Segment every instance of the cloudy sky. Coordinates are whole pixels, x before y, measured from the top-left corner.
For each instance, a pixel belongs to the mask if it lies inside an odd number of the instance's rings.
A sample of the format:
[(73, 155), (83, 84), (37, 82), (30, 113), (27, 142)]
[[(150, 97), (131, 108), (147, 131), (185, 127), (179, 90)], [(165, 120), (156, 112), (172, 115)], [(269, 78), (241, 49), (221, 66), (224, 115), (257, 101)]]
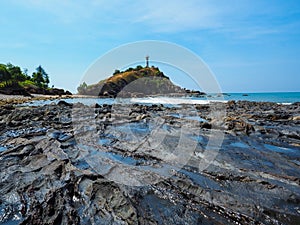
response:
[(214, 74), (224, 92), (296, 91), (300, 91), (300, 4), (298, 0), (160, 0), (147, 1), (129, 0), (48, 0), (13, 0), (0, 2), (0, 63), (12, 63), (28, 69), (31, 73), (40, 63), (50, 75), (52, 85), (74, 91), (90, 65), (101, 56), (112, 49), (127, 43), (145, 40), (156, 40), (172, 42), (189, 49), (200, 57), (209, 67)]

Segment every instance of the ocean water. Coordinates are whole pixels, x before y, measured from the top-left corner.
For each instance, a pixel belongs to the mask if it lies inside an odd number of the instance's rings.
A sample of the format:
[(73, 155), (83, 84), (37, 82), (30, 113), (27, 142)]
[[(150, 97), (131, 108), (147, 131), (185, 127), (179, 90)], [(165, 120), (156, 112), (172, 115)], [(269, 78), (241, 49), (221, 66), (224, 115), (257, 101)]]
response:
[(167, 104), (189, 104), (187, 103), (196, 104), (208, 104), (211, 102), (226, 102), (231, 100), (240, 101), (244, 101), (267, 102), (271, 102), (285, 104), (291, 104), (296, 102), (300, 102), (300, 92), (276, 92), (272, 93), (235, 93), (213, 94), (208, 94), (202, 97), (185, 97), (179, 98), (157, 97), (139, 98), (130, 100), (133, 102), (140, 103), (145, 103), (160, 104), (158, 103)]
[[(300, 102), (300, 92), (281, 92), (275, 93), (236, 93), (214, 94), (208, 94), (202, 97), (162, 97), (164, 96), (157, 97), (135, 98), (119, 98), (115, 99), (109, 98), (83, 98), (65, 99), (63, 100), (69, 103), (75, 103), (80, 102), (87, 105), (92, 105), (97, 103), (101, 105), (104, 104), (117, 104), (115, 103), (131, 104), (135, 103), (142, 104), (163, 104), (167, 106), (172, 106), (180, 104), (208, 104), (211, 102), (226, 102), (231, 100), (240, 101), (247, 101), (268, 102), (272, 102), (284, 104), (291, 104), (296, 102)], [(35, 106), (56, 103), (61, 100), (47, 100), (35, 101), (28, 103), (22, 104), (22, 106)]]
[(224, 94), (224, 99), (228, 101), (229, 100), (237, 100), (235, 101), (242, 100), (252, 101), (263, 102), (268, 102), (285, 103), (289, 103), (300, 102), (300, 92), (273, 92), (269, 93), (232, 93)]

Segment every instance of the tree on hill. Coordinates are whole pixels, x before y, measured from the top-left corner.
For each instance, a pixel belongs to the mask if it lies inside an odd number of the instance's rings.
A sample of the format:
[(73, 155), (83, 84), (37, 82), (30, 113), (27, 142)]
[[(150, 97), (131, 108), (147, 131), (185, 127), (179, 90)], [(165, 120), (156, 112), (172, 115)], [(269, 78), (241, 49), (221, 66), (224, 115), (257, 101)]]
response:
[(144, 68), (140, 65), (139, 64), (136, 68), (136, 70), (140, 70)]
[(25, 68), (23, 69), (23, 73), (26, 78), (26, 80), (31, 80), (31, 76), (29, 75), (28, 74), (28, 70), (29, 69)]
[(41, 64), (40, 66), (36, 68), (36, 73), (35, 71), (32, 75), (32, 81), (36, 83), (37, 85), (38, 86), (42, 88), (48, 88), (49, 81), (49, 77), (48, 75), (42, 67)]
[(8, 70), (7, 71), (6, 65), (2, 64), (0, 64), (0, 82), (6, 81), (4, 82), (6, 82), (11, 79), (11, 75)]
[(10, 63), (9, 62), (6, 66), (7, 69), (11, 76), (11, 79), (15, 81), (25, 81), (27, 79), (26, 75), (22, 73), (21, 68), (19, 66), (15, 66)]
[(5, 89), (9, 89), (18, 88), (22, 89), (22, 88), (34, 90), (35, 89), (39, 89), (38, 91), (43, 91), (41, 90), (40, 89), (48, 89), (49, 82), (50, 83), (48, 74), (45, 71), (41, 65), (37, 67), (35, 72), (31, 75), (33, 76), (28, 75), (28, 70), (24, 68), (23, 72), (20, 67), (12, 64), (11, 63), (3, 64), (0, 63), (0, 88), (1, 90)]
[(121, 73), (120, 72), (120, 70), (116, 69), (113, 74), (114, 75)]
[(80, 83), (80, 85), (77, 89), (78, 93), (83, 94), (85, 94), (85, 92), (88, 86), (84, 81), (81, 85)]
[(36, 86), (43, 87), (44, 81), (42, 74), (39, 72), (35, 72), (32, 74), (32, 78), (33, 82), (37, 84), (38, 85)]
[(36, 71), (41, 73), (43, 77), (45, 84), (46, 82), (48, 86), (49, 82), (49, 76), (48, 75), (42, 67), (40, 64), (39, 67), (36, 68)]

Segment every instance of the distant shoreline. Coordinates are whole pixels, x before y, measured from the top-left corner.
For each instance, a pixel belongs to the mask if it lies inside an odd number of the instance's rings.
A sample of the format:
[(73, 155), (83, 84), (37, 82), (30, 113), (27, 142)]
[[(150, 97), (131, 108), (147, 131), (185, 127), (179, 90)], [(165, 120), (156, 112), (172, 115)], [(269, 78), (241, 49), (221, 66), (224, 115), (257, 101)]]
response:
[[(223, 93), (223, 95), (217, 94), (207, 94), (201, 97), (185, 96), (193, 100), (196, 105), (199, 100), (201, 102), (198, 104), (203, 104), (203, 101), (207, 101), (211, 102), (218, 101), (226, 102), (231, 101), (241, 101), (264, 102), (269, 102), (285, 104), (291, 104), (295, 102), (300, 102), (300, 92), (275, 92), (271, 93), (265, 92), (267, 93)], [(52, 95), (32, 94), (32, 96), (10, 95), (0, 94), (0, 105), (13, 104), (21, 104), (34, 101), (46, 100), (69, 99), (99, 99), (100, 102), (102, 98), (103, 99), (108, 99), (102, 97), (87, 95), (81, 95), (77, 94), (71, 95)], [(136, 96), (134, 99), (156, 99), (155, 103), (157, 104), (157, 99), (162, 98), (166, 98), (170, 97), (172, 101), (178, 98), (180, 99), (184, 98), (184, 96), (174, 95), (170, 96), (156, 95), (151, 95), (153, 96), (141, 97)], [(161, 102), (162, 104), (166, 104), (165, 102)]]
[(33, 97), (31, 97), (20, 95), (10, 95), (0, 94), (0, 107), (1, 105), (10, 104), (20, 104), (33, 101), (39, 100), (43, 100), (60, 99), (72, 98), (75, 96), (69, 95), (46, 95), (36, 94), (32, 94)]

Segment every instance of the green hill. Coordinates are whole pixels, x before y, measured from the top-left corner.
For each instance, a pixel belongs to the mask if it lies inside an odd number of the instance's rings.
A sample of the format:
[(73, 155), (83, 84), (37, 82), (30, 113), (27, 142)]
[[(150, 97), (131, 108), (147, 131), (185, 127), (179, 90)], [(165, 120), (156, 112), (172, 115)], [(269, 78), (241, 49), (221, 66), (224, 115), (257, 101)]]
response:
[(27, 74), (28, 70), (25, 68), (23, 72), (19, 66), (12, 65), (11, 63), (5, 64), (0, 64), (0, 93), (8, 95), (21, 95), (30, 96), (30, 94), (35, 94), (58, 95), (71, 95), (72, 93), (68, 91), (62, 89), (51, 87), (53, 88), (48, 87), (50, 81), (48, 75), (42, 67), (41, 65), (36, 68), (36, 72), (33, 72), (32, 77)]
[(96, 96), (105, 97), (128, 97), (153, 95), (178, 94), (182, 94), (188, 93), (186, 90), (172, 83), (168, 77), (156, 67), (146, 67), (138, 66), (135, 68), (130, 68), (125, 71), (121, 72), (117, 70), (115, 72), (112, 76), (95, 84), (91, 85), (81, 84), (77, 89), (79, 94)]

